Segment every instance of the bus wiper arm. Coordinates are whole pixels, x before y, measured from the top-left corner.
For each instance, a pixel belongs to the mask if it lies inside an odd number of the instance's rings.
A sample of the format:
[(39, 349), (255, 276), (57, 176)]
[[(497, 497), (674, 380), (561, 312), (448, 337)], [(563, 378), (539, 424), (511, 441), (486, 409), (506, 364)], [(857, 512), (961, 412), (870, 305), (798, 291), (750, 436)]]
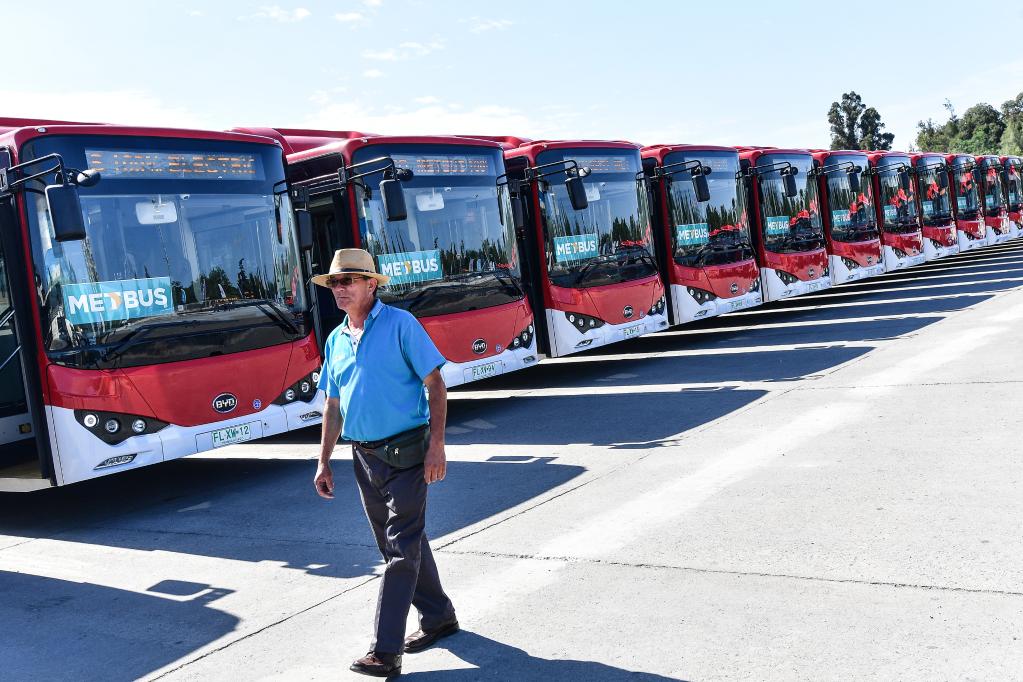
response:
[(141, 343), (150, 332), (156, 329), (171, 327), (189, 327), (201, 324), (196, 319), (186, 321), (173, 321), (142, 324), (132, 330), (119, 342), (111, 348), (106, 349), (99, 358), (104, 363), (120, 357), (130, 348)]
[(248, 299), (240, 301), (233, 301), (225, 303), (221, 307), (227, 309), (233, 309), (247, 307), (257, 307), (262, 311), (279, 326), (286, 331), (293, 334), (299, 334), (300, 332), (296, 324), (288, 318), (286, 314), (278, 308), (274, 301), (264, 298), (257, 299)]

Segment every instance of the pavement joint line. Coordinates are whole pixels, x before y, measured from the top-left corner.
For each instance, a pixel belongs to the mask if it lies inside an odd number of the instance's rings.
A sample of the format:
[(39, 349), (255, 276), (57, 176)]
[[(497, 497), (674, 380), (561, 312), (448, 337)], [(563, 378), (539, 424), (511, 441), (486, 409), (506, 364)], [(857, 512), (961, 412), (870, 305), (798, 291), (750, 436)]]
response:
[(525, 553), (508, 553), (479, 550), (468, 551), (462, 550), (447, 550), (443, 549), (435, 550), (449, 554), (504, 559), (513, 559), (543, 561), (642, 569), (663, 570), (716, 575), (769, 578), (837, 584), (844, 584), (948, 592), (1016, 597), (1023, 597), (1023, 592), (980, 588), (975, 588), (890, 581), (847, 578), (836, 578), (756, 571), (744, 571), (651, 563), (635, 563), (605, 559), (549, 555), (536, 555)]
[(375, 544), (319, 540), (298, 540), (291, 538), (279, 538), (262, 535), (257, 536), (243, 535), (230, 535), (207, 532), (189, 531), (180, 531), (163, 529), (139, 528), (88, 524), (50, 538), (39, 538), (44, 539), (60, 540), (60, 535), (82, 530), (93, 530), (144, 533), (215, 538), (222, 539), (255, 540), (273, 543), (311, 545), (320, 545), (332, 547), (339, 547), (360, 548), (378, 550)]
[(374, 575), (358, 584), (341, 591), (318, 602), (277, 620), (242, 636), (225, 643), (194, 658), (190, 659), (171, 669), (165, 671), (159, 675), (149, 679), (156, 680), (161, 679), (207, 657), (225, 650), (240, 642), (244, 641), (310, 611), (379, 579), (380, 576)]
[(22, 541), (12, 545), (10, 545), (0, 548), (0, 551), (4, 551), (18, 547), (29, 543), (38, 541), (45, 538), (24, 538)]

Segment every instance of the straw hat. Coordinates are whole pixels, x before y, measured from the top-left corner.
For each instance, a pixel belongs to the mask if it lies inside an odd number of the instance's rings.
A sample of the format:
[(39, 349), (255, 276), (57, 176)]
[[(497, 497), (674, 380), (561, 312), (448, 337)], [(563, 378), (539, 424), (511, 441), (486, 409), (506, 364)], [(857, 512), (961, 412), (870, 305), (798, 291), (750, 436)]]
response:
[(389, 276), (377, 273), (373, 258), (368, 252), (362, 249), (349, 248), (336, 251), (328, 272), (326, 274), (316, 275), (311, 278), (314, 284), (328, 288), (327, 279), (335, 275), (360, 275), (374, 278), (382, 285), (389, 281)]

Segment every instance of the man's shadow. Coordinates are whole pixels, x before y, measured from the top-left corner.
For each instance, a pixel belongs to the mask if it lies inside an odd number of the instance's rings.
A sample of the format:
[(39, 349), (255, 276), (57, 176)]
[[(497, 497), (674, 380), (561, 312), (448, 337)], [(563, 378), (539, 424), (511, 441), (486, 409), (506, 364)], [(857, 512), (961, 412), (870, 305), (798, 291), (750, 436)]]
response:
[[(589, 682), (620, 682), (624, 681), (659, 682), (679, 682), (679, 678), (672, 678), (656, 674), (628, 670), (596, 662), (577, 660), (552, 660), (531, 656), (522, 650), (464, 630), (438, 643), (437, 647), (442, 648), (475, 667), (471, 668), (403, 673), (400, 679), (421, 682), (436, 680), (466, 682), (473, 680), (516, 680), (516, 682), (560, 680), (585, 680)], [(404, 669), (410, 668), (409, 662), (414, 661), (414, 655), (405, 655)]]

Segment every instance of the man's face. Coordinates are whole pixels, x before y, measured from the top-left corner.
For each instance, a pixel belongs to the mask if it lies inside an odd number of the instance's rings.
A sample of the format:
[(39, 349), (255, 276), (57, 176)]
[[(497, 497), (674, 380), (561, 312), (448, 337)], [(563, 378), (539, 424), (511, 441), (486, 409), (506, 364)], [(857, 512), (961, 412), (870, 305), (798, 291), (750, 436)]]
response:
[(373, 278), (347, 275), (335, 275), (328, 280), (338, 308), (349, 313), (353, 310), (367, 310), (372, 307), (376, 282)]

